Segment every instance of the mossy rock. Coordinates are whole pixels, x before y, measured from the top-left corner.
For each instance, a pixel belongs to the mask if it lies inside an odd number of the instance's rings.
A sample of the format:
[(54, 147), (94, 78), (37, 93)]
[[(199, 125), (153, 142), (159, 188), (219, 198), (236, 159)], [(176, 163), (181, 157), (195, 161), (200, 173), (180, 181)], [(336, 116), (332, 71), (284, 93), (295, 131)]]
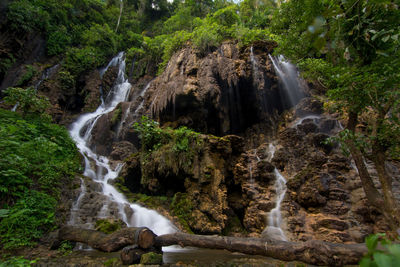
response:
[(106, 218), (108, 219), (103, 219), (97, 220), (95, 226), (95, 230), (108, 234), (112, 233), (125, 227), (125, 223), (123, 221), (110, 218)]
[(108, 259), (108, 260), (104, 262), (104, 266), (111, 267), (118, 266), (122, 265), (121, 264), (118, 258), (112, 258)]
[(121, 105), (118, 105), (114, 110), (112, 114), (111, 123), (113, 125), (114, 125), (119, 121), (121, 120), (122, 116), (122, 110)]
[(163, 256), (162, 254), (158, 254), (153, 252), (150, 252), (143, 255), (142, 256), (140, 262), (140, 264), (149, 265), (159, 265), (163, 264)]
[(183, 193), (177, 192), (174, 196), (172, 200), (171, 207), (173, 215), (177, 216), (181, 224), (185, 229), (188, 233), (193, 233), (189, 225), (189, 222), (195, 218), (192, 217), (193, 205), (191, 201), (188, 197), (187, 193)]

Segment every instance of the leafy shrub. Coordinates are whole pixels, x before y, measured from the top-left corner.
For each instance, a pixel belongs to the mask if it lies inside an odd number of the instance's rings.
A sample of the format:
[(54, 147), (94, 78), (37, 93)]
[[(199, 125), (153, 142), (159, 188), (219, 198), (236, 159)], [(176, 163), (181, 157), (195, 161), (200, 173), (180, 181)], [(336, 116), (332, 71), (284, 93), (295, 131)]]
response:
[(0, 109), (0, 219), (0, 242), (7, 248), (30, 245), (44, 233), (52, 228), (55, 220), (54, 215), (56, 205), (63, 181), (70, 179), (80, 169), (80, 162), (76, 146), (69, 136), (67, 131), (62, 127), (52, 124), (38, 116), (31, 114), (23, 117), (18, 113)]
[(192, 34), (188, 32), (184, 31), (178, 31), (173, 34), (174, 35), (169, 35), (165, 40), (163, 43), (163, 47), (164, 47), (162, 58), (163, 60), (159, 67), (159, 69), (158, 73), (161, 73), (165, 68), (168, 63), (169, 60), (175, 52), (182, 48), (192, 37)]
[(187, 7), (183, 7), (178, 10), (176, 14), (172, 16), (164, 22), (163, 27), (163, 32), (167, 34), (169, 34), (173, 33), (177, 31), (187, 30), (188, 31), (192, 31), (193, 27), (193, 21), (194, 17), (191, 14), (191, 10)]
[(74, 244), (70, 241), (64, 240), (63, 242), (62, 240), (60, 247), (59, 246), (58, 251), (62, 253), (63, 255), (67, 255), (71, 253), (72, 253), (73, 247), (74, 249)]
[(140, 122), (136, 122), (133, 126), (135, 130), (139, 132), (139, 136), (141, 140), (141, 146), (144, 151), (151, 151), (160, 147), (164, 141), (165, 139), (169, 139), (169, 137), (167, 133), (160, 128), (158, 122), (152, 120), (145, 116), (142, 116)]
[(211, 18), (215, 22), (220, 25), (224, 26), (229, 27), (238, 23), (239, 23), (239, 16), (237, 15), (238, 9), (237, 5), (233, 5), (226, 7), (227, 8), (220, 9), (213, 14)]
[(33, 190), (31, 191), (27, 191), (16, 203), (10, 210), (10, 214), (0, 222), (0, 233), (2, 237), (2, 241), (1, 241), (6, 249), (24, 246), (29, 246), (34, 244), (32, 240), (40, 238), (43, 234), (45, 232), (52, 227), (54, 220), (56, 202), (55, 198), (43, 193)]
[(4, 98), (4, 100), (7, 104), (14, 105), (18, 104), (18, 109), (22, 110), (24, 116), (28, 114), (43, 114), (50, 105), (49, 101), (46, 97), (38, 95), (36, 91), (32, 88), (24, 89), (15, 87), (17, 88), (8, 88), (3, 92), (7, 95)]
[(38, 5), (35, 4), (28, 0), (18, 0), (10, 3), (8, 7), (7, 17), (10, 22), (10, 27), (11, 25), (12, 30), (18, 31), (22, 30), (26, 32), (30, 32), (34, 30), (46, 29), (48, 25), (50, 17), (49, 14)]
[[(360, 262), (360, 267), (383, 267), (396, 266), (400, 266), (400, 244), (394, 244), (389, 240), (385, 238), (385, 234), (375, 234), (377, 235), (372, 235), (366, 238), (366, 245), (368, 249), (368, 253), (363, 258)], [(377, 247), (380, 242), (380, 248)]]
[(193, 36), (192, 40), (194, 45), (198, 50), (203, 55), (208, 52), (220, 45), (224, 38), (224, 36), (220, 33), (224, 31), (223, 30), (222, 26), (221, 26), (216, 23), (208, 24), (210, 23), (204, 23), (203, 25), (196, 28), (193, 32)]
[(67, 45), (68, 47), (71, 43), (71, 37), (68, 32), (65, 26), (61, 26), (57, 28), (50, 32), (47, 42), (47, 54), (50, 56), (57, 55), (62, 53), (65, 52)]
[(75, 81), (74, 76), (69, 73), (71, 72), (65, 71), (60, 71), (58, 74), (58, 79), (60, 82), (62, 88), (67, 91), (74, 90), (76, 82)]
[(115, 33), (111, 30), (108, 24), (101, 25), (95, 24), (92, 26), (82, 34), (82, 44), (91, 47), (95, 47), (98, 53), (104, 56), (112, 55), (116, 53), (117, 43), (117, 37)]
[(6, 260), (7, 261), (1, 261), (0, 259), (0, 267), (11, 267), (9, 266), (16, 267), (30, 267), (32, 263), (33, 264), (36, 263), (36, 260), (28, 260), (20, 256), (21, 257), (12, 257)]
[(63, 65), (64, 68), (69, 71), (72, 75), (76, 76), (83, 72), (88, 70), (99, 66), (104, 63), (104, 58), (102, 58), (97, 49), (93, 47), (88, 46), (83, 48), (71, 48), (67, 50), (65, 61)]
[(241, 25), (236, 27), (235, 28), (234, 37), (238, 40), (239, 46), (246, 46), (256, 41), (265, 40), (271, 40), (273, 36), (269, 31), (270, 30), (264, 29), (266, 30), (256, 28), (252, 29), (246, 27)]

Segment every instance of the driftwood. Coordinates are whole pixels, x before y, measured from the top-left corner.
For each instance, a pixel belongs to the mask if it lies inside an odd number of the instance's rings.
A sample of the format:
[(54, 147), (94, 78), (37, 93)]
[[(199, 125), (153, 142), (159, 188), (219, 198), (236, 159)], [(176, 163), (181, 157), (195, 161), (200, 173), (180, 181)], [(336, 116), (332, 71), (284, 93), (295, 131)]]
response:
[[(364, 244), (338, 244), (315, 240), (304, 242), (298, 242), (272, 241), (260, 238), (250, 238), (196, 235), (182, 233), (178, 233), (156, 236), (152, 231), (147, 228), (125, 228), (108, 235), (98, 231), (69, 226), (65, 226), (60, 229), (59, 234), (59, 240), (66, 240), (84, 243), (96, 249), (107, 252), (117, 251), (125, 247), (128, 247), (121, 252), (121, 259), (125, 262), (136, 262), (144, 252), (166, 246), (175, 245), (214, 249), (225, 249), (232, 252), (240, 252), (245, 254), (266, 256), (285, 261), (299, 261), (311, 264), (318, 265), (340, 266), (350, 264), (357, 264), (360, 260), (367, 252), (367, 250)], [(131, 245), (138, 245), (129, 247)]]
[(217, 236), (206, 236), (181, 233), (176, 233), (158, 236), (155, 239), (155, 245), (161, 246), (179, 245), (183, 247), (187, 246), (203, 248), (218, 249), (225, 249), (232, 252), (239, 252), (254, 255), (260, 255), (286, 261), (300, 261), (311, 264), (318, 265), (341, 266), (347, 264), (357, 264), (360, 260), (367, 250), (364, 244), (339, 244), (331, 243), (315, 240), (304, 242), (266, 241), (266, 239), (254, 238), (227, 237)]
[(143, 249), (147, 249), (153, 247), (155, 243), (155, 235), (150, 229), (143, 227), (136, 227), (124, 228), (113, 233), (109, 234), (105, 234), (101, 232), (95, 230), (85, 229), (80, 228), (71, 226), (64, 226), (59, 230), (59, 234), (58, 236), (59, 240), (66, 240), (84, 243), (94, 248), (102, 251), (109, 252), (117, 251), (127, 246), (132, 245), (137, 245)]

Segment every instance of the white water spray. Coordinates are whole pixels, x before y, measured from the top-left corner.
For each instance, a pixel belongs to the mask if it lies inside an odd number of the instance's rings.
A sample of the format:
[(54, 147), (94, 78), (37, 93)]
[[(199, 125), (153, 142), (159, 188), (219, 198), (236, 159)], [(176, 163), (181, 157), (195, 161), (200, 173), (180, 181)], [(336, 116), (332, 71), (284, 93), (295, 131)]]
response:
[(295, 66), (288, 61), (281, 55), (277, 57), (269, 55), (269, 57), (273, 64), (276, 73), (279, 79), (283, 86), (283, 88), (286, 94), (287, 99), (291, 107), (296, 105), (304, 96), (304, 94), (300, 85), (301, 84), (298, 72)]
[[(139, 227), (144, 226), (150, 228), (155, 234), (159, 235), (176, 232), (176, 227), (164, 217), (156, 212), (128, 202), (124, 195), (117, 191), (109, 182), (117, 177), (122, 167), (121, 163), (114, 169), (110, 166), (109, 161), (106, 157), (99, 155), (89, 147), (90, 139), (92, 135), (92, 131), (97, 121), (101, 116), (113, 111), (116, 106), (121, 102), (126, 101), (129, 95), (131, 85), (125, 77), (125, 66), (124, 53), (121, 52), (117, 57), (113, 58), (105, 69), (100, 72), (102, 77), (109, 66), (118, 66), (119, 70), (117, 79), (115, 84), (103, 103), (99, 106), (95, 112), (81, 115), (71, 126), (70, 130), (70, 134), (84, 158), (85, 168), (84, 175), (101, 184), (102, 188), (102, 192), (108, 199), (99, 213), (100, 217), (114, 216), (108, 208), (113, 204), (118, 206), (118, 216), (130, 227), (134, 226)], [(79, 209), (81, 204), (79, 198), (83, 197), (82, 192), (72, 209)], [(77, 219), (71, 217), (71, 221)]]
[[(274, 186), (276, 194), (276, 203), (274, 208), (269, 212), (268, 219), (268, 226), (264, 229), (263, 234), (273, 239), (287, 241), (287, 239), (281, 227), (282, 223), (282, 219), (280, 207), (285, 195), (287, 189), (286, 184), (286, 180), (279, 171), (275, 167), (274, 172), (276, 179)], [(268, 159), (270, 162), (274, 156), (276, 149), (273, 144), (269, 144)]]

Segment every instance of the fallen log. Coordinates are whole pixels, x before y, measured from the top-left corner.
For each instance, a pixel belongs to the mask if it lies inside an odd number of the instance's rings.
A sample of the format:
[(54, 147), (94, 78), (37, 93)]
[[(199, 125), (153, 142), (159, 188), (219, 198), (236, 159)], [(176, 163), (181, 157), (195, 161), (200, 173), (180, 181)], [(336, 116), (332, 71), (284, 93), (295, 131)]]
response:
[(124, 228), (110, 234), (105, 234), (99, 231), (88, 229), (84, 229), (76, 227), (70, 226), (63, 226), (59, 231), (58, 236), (59, 240), (65, 240), (79, 242), (86, 244), (94, 248), (102, 251), (109, 252), (117, 251), (126, 246), (133, 245), (137, 245), (143, 249), (147, 249), (153, 247), (155, 243), (155, 235), (150, 229), (143, 227), (136, 227)]
[(206, 236), (181, 233), (176, 233), (158, 236), (155, 239), (155, 246), (161, 246), (180, 245), (182, 248), (186, 246), (213, 249), (225, 249), (232, 252), (240, 252), (245, 254), (266, 256), (285, 261), (300, 261), (311, 264), (317, 265), (340, 266), (347, 264), (357, 264), (367, 251), (367, 249), (364, 244), (338, 244), (315, 240), (302, 242), (269, 241), (259, 238), (247, 238), (216, 236)]

